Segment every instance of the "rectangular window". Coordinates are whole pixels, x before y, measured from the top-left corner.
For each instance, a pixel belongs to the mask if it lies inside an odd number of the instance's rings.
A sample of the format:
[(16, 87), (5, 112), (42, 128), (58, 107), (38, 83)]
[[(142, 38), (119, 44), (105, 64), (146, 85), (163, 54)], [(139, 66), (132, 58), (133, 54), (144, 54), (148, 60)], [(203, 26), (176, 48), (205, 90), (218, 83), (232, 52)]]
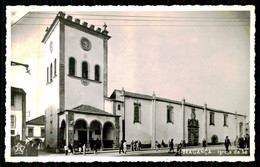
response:
[(118, 106), (118, 110), (121, 110), (121, 107), (119, 103)]
[(210, 112), (210, 125), (215, 125), (214, 116), (214, 112)]
[(167, 106), (167, 123), (173, 123), (173, 107), (171, 106)]
[(15, 130), (11, 130), (11, 135), (15, 135)]
[(45, 137), (45, 128), (41, 128), (41, 137)]
[(141, 123), (141, 114), (140, 107), (141, 109), (141, 104), (137, 103), (134, 103), (134, 123)]
[(34, 135), (34, 128), (33, 127), (29, 127), (28, 130), (28, 135), (29, 137), (33, 137)]
[(224, 125), (222, 126), (229, 126), (227, 125), (227, 121), (228, 115), (226, 114), (224, 114)]
[(11, 128), (15, 128), (16, 126), (16, 120), (15, 115), (11, 115)]
[(14, 106), (15, 103), (14, 98), (14, 94), (11, 94), (11, 106)]

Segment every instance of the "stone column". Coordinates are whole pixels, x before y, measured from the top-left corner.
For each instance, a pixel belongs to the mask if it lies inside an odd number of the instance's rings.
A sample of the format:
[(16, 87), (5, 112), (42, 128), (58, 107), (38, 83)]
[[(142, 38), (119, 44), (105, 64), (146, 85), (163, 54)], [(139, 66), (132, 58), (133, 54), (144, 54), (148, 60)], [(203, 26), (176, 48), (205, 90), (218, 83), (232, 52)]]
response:
[(101, 140), (100, 138), (101, 142), (101, 146), (100, 150), (103, 150), (103, 127), (100, 128), (101, 134)]
[(182, 131), (183, 135), (183, 141), (184, 139), (187, 144), (187, 141), (185, 139), (186, 135), (185, 137), (186, 127), (185, 113), (185, 98), (183, 98), (182, 102), (182, 106), (183, 120), (183, 133)]
[(73, 143), (74, 145), (74, 113), (68, 112), (68, 141), (69, 143)]
[(152, 108), (152, 132), (151, 147), (153, 148), (155, 147), (156, 135), (156, 96), (154, 91), (153, 93)]
[(65, 143), (68, 147), (69, 141), (69, 134), (68, 136), (69, 132), (68, 134), (69, 130), (69, 124), (68, 119), (68, 115), (66, 112), (65, 117), (66, 121), (65, 132)]
[(207, 119), (208, 121), (207, 116), (207, 105), (205, 102), (204, 106), (204, 110), (205, 120), (205, 138), (207, 144), (207, 124), (208, 126)]
[(236, 127), (235, 125), (236, 131), (236, 138), (238, 135), (238, 129), (237, 116), (237, 112), (235, 112), (235, 123)]
[(90, 141), (89, 143), (90, 140), (89, 135), (89, 131), (90, 127), (88, 125), (87, 127), (87, 143), (86, 147), (89, 151), (90, 149)]

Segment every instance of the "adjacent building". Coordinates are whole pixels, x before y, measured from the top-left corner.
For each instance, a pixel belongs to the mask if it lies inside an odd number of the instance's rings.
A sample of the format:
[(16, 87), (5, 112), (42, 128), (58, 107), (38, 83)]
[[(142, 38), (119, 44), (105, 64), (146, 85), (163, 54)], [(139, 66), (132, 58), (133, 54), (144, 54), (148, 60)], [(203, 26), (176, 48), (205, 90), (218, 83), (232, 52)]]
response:
[(40, 116), (26, 122), (26, 139), (33, 140), (39, 140), (40, 142), (44, 142), (45, 140), (45, 115), (41, 115), (43, 116)]
[(172, 137), (177, 144), (183, 140), (190, 145), (197, 145), (201, 143), (204, 138), (210, 143), (215, 144), (223, 141), (227, 135), (233, 142), (237, 136), (243, 136), (245, 132), (244, 128), (246, 116), (235, 113), (210, 108), (206, 105), (197, 105), (185, 102), (185, 99), (178, 101), (157, 97), (155, 94), (149, 95), (140, 94), (123, 90), (115, 90), (109, 97), (107, 94), (108, 70), (107, 64), (108, 56), (108, 41), (111, 37), (108, 34), (107, 27), (105, 24), (102, 29), (81, 21), (70, 16), (65, 16), (64, 12), (59, 12), (50, 26), (46, 30), (45, 36), (42, 41), (46, 47), (45, 59), (46, 77), (46, 89), (47, 99), (43, 100), (45, 103), (45, 110), (46, 146), (52, 148), (60, 148), (70, 143), (77, 147), (86, 144), (88, 148), (91, 139), (99, 139), (102, 143), (101, 148), (105, 148), (118, 147), (121, 140), (126, 140), (128, 144), (133, 140), (140, 140), (142, 144), (153, 147), (156, 140), (160, 143), (163, 139), (166, 144)]
[(26, 125), (26, 93), (23, 89), (14, 87), (11, 87), (11, 140), (12, 142), (10, 143), (14, 143), (14, 140), (25, 140), (26, 136), (25, 137)]

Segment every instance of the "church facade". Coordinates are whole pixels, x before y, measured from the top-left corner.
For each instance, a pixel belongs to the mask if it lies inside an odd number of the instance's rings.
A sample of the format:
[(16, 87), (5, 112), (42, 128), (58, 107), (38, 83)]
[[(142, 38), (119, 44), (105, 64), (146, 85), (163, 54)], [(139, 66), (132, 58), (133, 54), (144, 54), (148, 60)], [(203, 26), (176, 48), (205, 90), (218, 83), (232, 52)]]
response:
[(72, 16), (66, 16), (63, 12), (59, 12), (50, 27), (47, 28), (45, 35), (42, 41), (46, 47), (45, 59), (46, 75), (46, 88), (45, 92), (51, 96), (44, 100), (45, 106), (45, 115), (46, 119), (45, 123), (46, 133), (45, 145), (54, 148), (62, 148), (64, 145), (73, 144), (77, 147), (86, 144), (88, 148), (91, 140), (99, 139), (101, 142), (101, 148), (118, 148), (120, 140), (126, 140), (128, 144), (133, 140), (139, 140), (144, 144), (154, 146), (155, 141), (167, 141), (173, 138), (175, 143), (185, 140), (190, 145), (198, 145), (204, 137), (208, 143), (213, 143), (224, 142), (225, 136), (229, 136), (232, 142), (237, 136), (244, 135), (244, 129), (246, 116), (214, 109), (208, 108), (207, 105), (202, 106), (188, 103), (184, 100), (178, 101), (157, 97), (155, 94), (151, 95), (146, 95), (129, 92), (122, 90), (115, 90), (109, 97), (107, 94), (108, 72), (107, 62), (108, 60), (108, 41), (111, 37), (109, 36), (105, 24), (103, 29), (98, 28), (85, 22), (82, 23), (79, 19), (73, 19)]

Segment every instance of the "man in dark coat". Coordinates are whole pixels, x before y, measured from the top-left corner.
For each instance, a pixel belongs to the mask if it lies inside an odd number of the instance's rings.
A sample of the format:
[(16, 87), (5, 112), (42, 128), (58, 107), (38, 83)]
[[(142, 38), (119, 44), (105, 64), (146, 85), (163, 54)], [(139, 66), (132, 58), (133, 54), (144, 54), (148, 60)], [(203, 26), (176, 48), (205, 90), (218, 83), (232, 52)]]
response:
[(226, 151), (229, 151), (228, 147), (231, 146), (231, 143), (229, 139), (228, 140), (228, 136), (226, 136), (225, 143)]
[(119, 154), (121, 154), (121, 150), (124, 154), (123, 145), (123, 141), (122, 139), (120, 145), (119, 150)]
[(174, 154), (174, 145), (173, 140), (172, 138), (169, 144), (170, 149), (169, 147), (169, 152), (170, 154), (172, 150)]

